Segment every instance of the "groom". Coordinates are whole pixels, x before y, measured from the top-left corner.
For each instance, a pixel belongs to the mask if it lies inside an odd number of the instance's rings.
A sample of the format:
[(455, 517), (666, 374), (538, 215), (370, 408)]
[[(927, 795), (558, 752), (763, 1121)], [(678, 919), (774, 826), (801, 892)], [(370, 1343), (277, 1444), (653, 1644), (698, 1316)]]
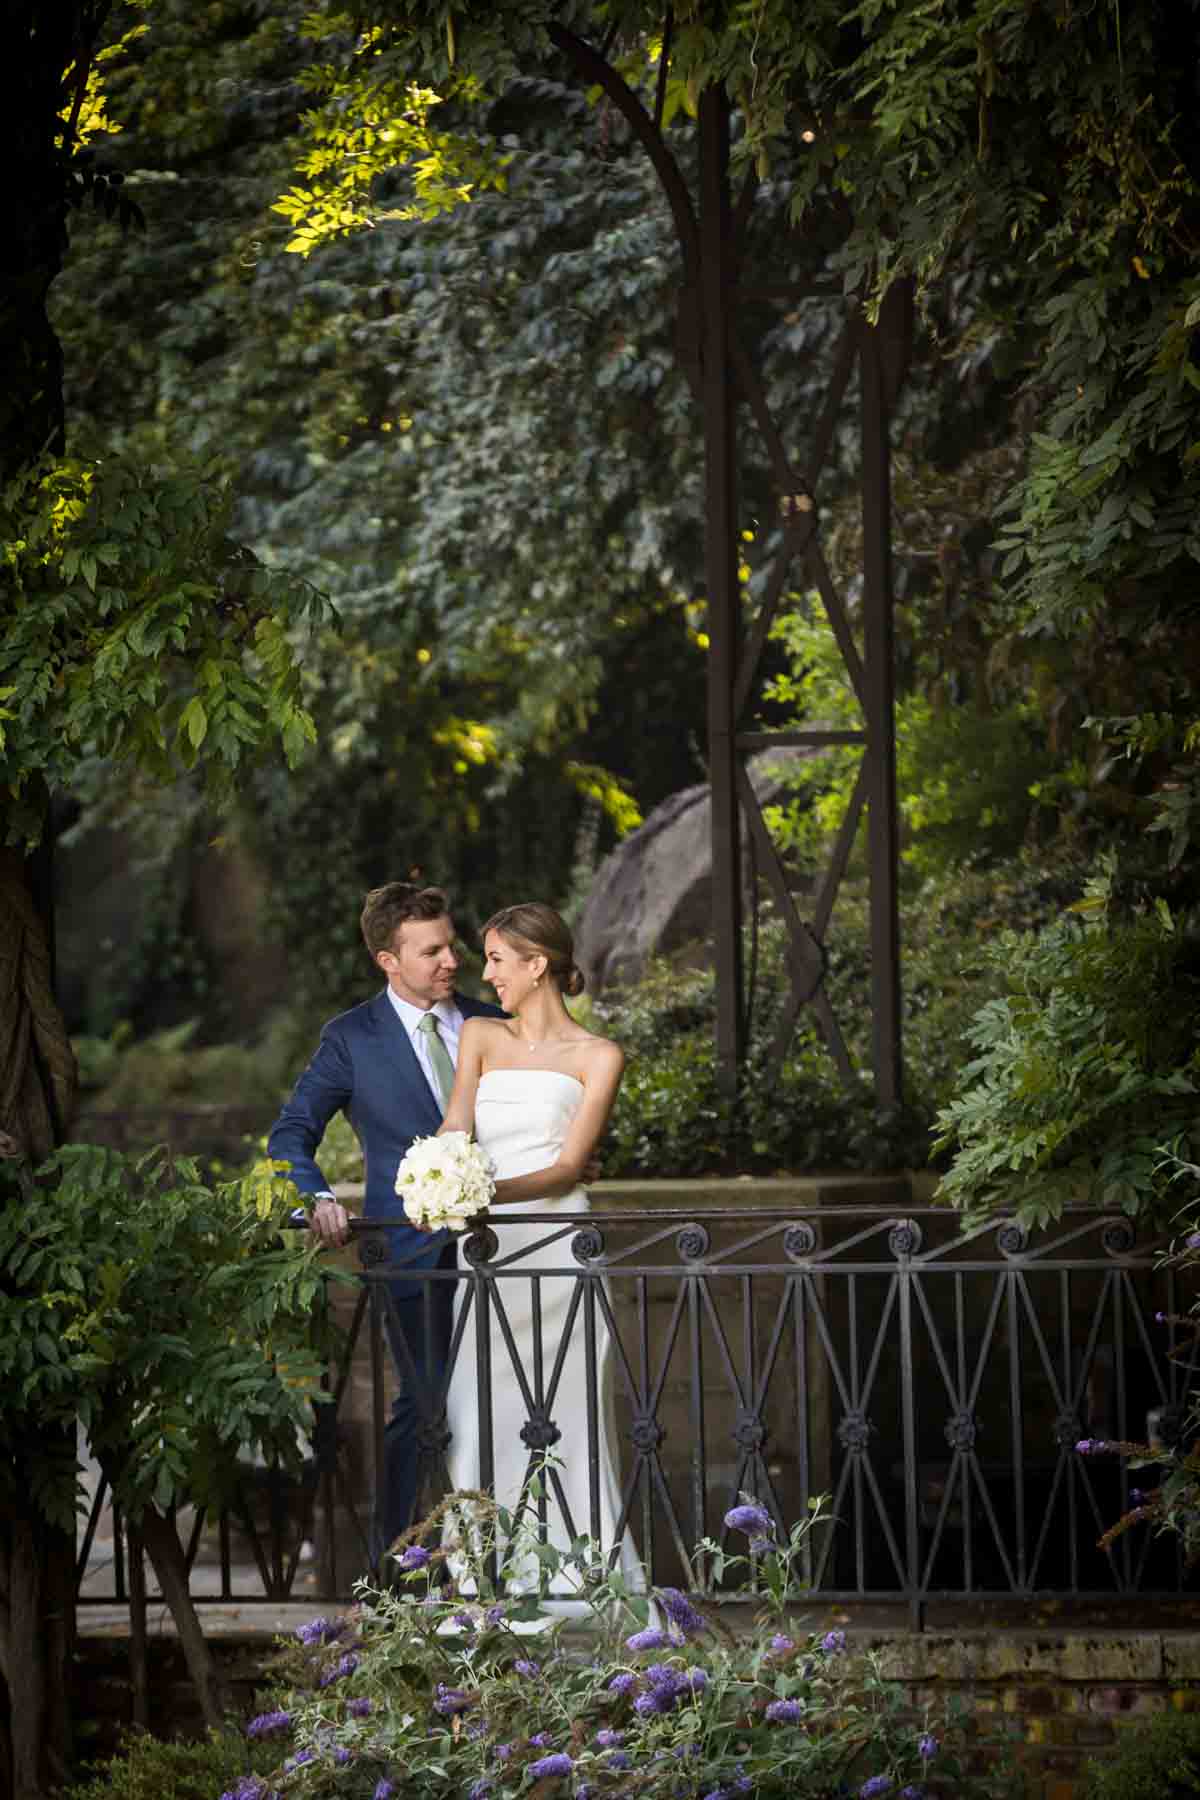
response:
[[(310, 1227), (330, 1248), (346, 1243), (350, 1235), (348, 1215), (332, 1193), (315, 1159), (324, 1131), (336, 1113), (344, 1110), (364, 1152), (366, 1217), (397, 1216), (403, 1209), (393, 1187), (398, 1165), (414, 1138), (437, 1132), (451, 1088), (464, 1018), (480, 1015), (503, 1017), (499, 1008), (455, 993), (455, 933), (444, 891), (394, 881), (367, 894), (360, 919), (365, 945), (388, 982), (378, 995), (332, 1020), (322, 1031), (319, 1047), (278, 1118), (267, 1143), (270, 1157), (287, 1162), (298, 1190), (311, 1198)], [(443, 1387), (451, 1333), (454, 1282), (395, 1278), (387, 1281), (386, 1328), (401, 1387), (385, 1429), (383, 1487), (375, 1496), (371, 1550), (374, 1563), (413, 1521), (422, 1461), (419, 1428), (432, 1396)], [(414, 1271), (455, 1268), (456, 1244), (452, 1237), (403, 1225), (387, 1229), (388, 1260)]]

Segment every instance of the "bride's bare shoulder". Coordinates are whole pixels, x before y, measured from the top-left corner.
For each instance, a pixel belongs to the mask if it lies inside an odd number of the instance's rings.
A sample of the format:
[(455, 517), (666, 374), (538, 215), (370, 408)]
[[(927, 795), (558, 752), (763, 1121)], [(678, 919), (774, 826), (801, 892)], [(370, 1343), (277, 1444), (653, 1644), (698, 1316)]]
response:
[(619, 1044), (610, 1039), (590, 1033), (579, 1045), (579, 1054), (586, 1068), (593, 1070), (598, 1074), (615, 1071), (619, 1074), (625, 1064), (625, 1055)]
[(480, 1045), (490, 1042), (496, 1042), (500, 1037), (511, 1036), (506, 1020), (477, 1015), (464, 1019), (460, 1042), (468, 1043), (472, 1041)]

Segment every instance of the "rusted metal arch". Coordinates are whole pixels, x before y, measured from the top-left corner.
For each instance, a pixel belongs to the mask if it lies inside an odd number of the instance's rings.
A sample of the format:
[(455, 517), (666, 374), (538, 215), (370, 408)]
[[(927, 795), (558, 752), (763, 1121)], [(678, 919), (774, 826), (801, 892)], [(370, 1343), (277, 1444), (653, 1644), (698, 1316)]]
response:
[[(756, 185), (752, 173), (734, 203), (729, 178), (729, 101), (717, 86), (704, 90), (699, 106), (700, 168), (698, 204), (661, 132), (672, 14), (667, 10), (654, 116), (602, 54), (562, 25), (549, 26), (550, 38), (588, 81), (602, 88), (647, 151), (672, 211), (682, 260), (679, 324), (679, 359), (702, 411), (705, 449), (705, 565), (709, 634), (708, 726), (712, 819), (713, 936), (717, 994), (716, 1048), (721, 1088), (735, 1098), (745, 1054), (747, 1025), (742, 948), (742, 841), (744, 828), (787, 932), (790, 985), (776, 1032), (773, 1061), (778, 1066), (806, 1004), (845, 1083), (858, 1080), (824, 985), (824, 937), (863, 810), (868, 812), (873, 1082), (880, 1105), (897, 1104), (902, 1082), (900, 1011), (890, 500), (890, 416), (907, 369), (912, 327), (911, 291), (904, 283), (892, 287), (873, 325), (860, 306), (851, 305), (804, 468), (795, 467), (742, 337), (742, 250)], [(751, 732), (741, 727), (789, 570), (797, 563), (820, 596), (864, 717), (862, 731)], [(746, 754), (767, 748), (834, 742), (862, 745), (858, 780), (807, 920), (801, 917), (745, 768)], [(815, 490), (855, 368), (859, 371), (863, 543), (861, 651), (821, 549)], [(766, 443), (785, 527), (759, 615), (748, 635), (743, 633), (738, 572), (740, 540), (737, 506), (738, 407), (744, 403)], [(754, 298), (793, 299), (808, 291), (787, 286), (754, 291)]]

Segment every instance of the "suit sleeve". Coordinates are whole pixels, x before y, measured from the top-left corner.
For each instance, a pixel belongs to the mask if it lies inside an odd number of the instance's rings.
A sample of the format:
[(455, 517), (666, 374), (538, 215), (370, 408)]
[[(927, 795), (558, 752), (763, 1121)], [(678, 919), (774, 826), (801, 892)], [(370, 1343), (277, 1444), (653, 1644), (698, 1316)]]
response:
[(290, 1163), (290, 1175), (300, 1193), (309, 1195), (330, 1189), (315, 1158), (329, 1121), (349, 1103), (352, 1093), (352, 1064), (340, 1034), (327, 1027), (316, 1053), (284, 1106), (268, 1138), (268, 1155), (273, 1159)]

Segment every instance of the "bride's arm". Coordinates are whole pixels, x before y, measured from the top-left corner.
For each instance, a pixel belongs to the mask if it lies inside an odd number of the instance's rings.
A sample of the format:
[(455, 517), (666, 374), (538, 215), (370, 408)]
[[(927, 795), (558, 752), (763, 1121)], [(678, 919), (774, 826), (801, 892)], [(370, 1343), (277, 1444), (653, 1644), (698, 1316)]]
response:
[(585, 1067), (584, 1097), (566, 1136), (559, 1157), (546, 1169), (498, 1181), (494, 1200), (504, 1203), (524, 1202), (561, 1197), (579, 1184), (606, 1125), (614, 1103), (624, 1067), (624, 1055), (617, 1045), (607, 1040), (599, 1040), (589, 1052)]
[(477, 1019), (467, 1019), (460, 1036), (454, 1086), (437, 1136), (452, 1129), (473, 1133), (475, 1094), (482, 1068), (484, 1044), (488, 1021)]

